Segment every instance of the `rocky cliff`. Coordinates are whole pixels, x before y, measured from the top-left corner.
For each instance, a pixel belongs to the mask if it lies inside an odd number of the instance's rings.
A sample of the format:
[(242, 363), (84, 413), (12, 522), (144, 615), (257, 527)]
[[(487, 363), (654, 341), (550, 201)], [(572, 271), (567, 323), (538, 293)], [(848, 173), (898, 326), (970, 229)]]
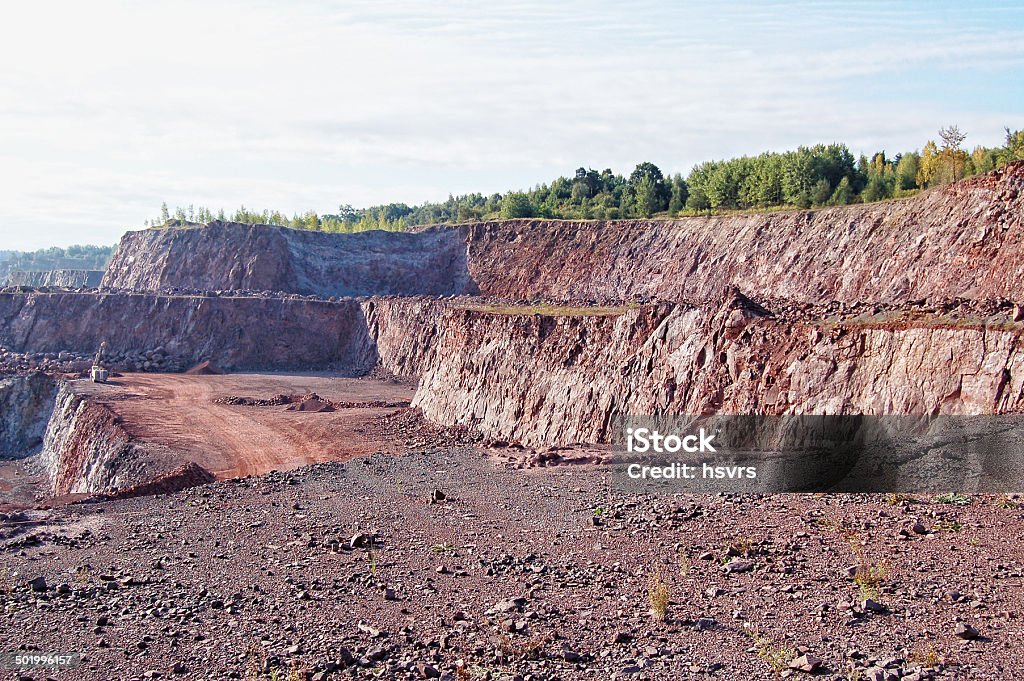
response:
[(497, 298), (618, 301), (656, 297), (674, 301), (714, 300), (726, 285), (735, 285), (756, 299), (771, 296), (812, 303), (827, 301), (895, 303), (930, 298), (964, 297), (978, 299), (997, 297), (1024, 300), (1024, 256), (1024, 165), (1022, 161), (985, 176), (976, 177), (904, 200), (815, 210), (661, 220), (602, 221), (514, 220), (431, 228), (415, 233), (372, 232), (344, 235), (307, 232), (277, 227), (217, 223), (129, 232), (123, 239), (104, 278), (103, 286), (132, 289), (270, 290), (329, 295), (443, 295), (480, 292)]
[(608, 442), (612, 420), (619, 414), (702, 414), (723, 413), (800, 414), (986, 414), (1024, 411), (1024, 353), (1019, 346), (1024, 324), (1012, 322), (1009, 309), (983, 315), (951, 317), (939, 310), (882, 312), (878, 315), (835, 315), (824, 309), (802, 309), (783, 317), (772, 315), (740, 295), (717, 306), (659, 305), (634, 308), (616, 314), (581, 316), (511, 315), (448, 310), (438, 316), (434, 343), (424, 354), (421, 382), (414, 401), (431, 420), (448, 425), (473, 425), (492, 437), (533, 445)]
[(705, 301), (717, 298), (725, 285), (735, 285), (756, 299), (778, 297), (813, 303), (835, 300), (847, 302), (896, 302), (949, 297), (1024, 299), (1024, 161), (987, 175), (976, 177), (904, 200), (815, 210), (649, 221), (579, 222), (528, 220), (483, 223), (468, 227), (470, 272), (484, 294), (512, 298), (626, 300), (638, 297), (658, 297), (669, 300)]
[(63, 384), (57, 394), (52, 415), (46, 429), (41, 460), (49, 475), (53, 493), (57, 495), (116, 491), (145, 481), (164, 471), (147, 468), (145, 458), (140, 455), (128, 434), (117, 422), (113, 414), (103, 406), (78, 395), (68, 384)]
[(56, 353), (63, 351), (92, 354), (106, 340), (109, 354), (143, 353), (158, 350), (176, 360), (176, 365), (183, 368), (207, 359), (226, 369), (252, 368), (297, 369), (332, 367), (361, 374), (377, 361), (367, 337), (362, 309), (357, 302), (282, 298), (31, 292), (27, 293), (0, 293), (0, 344), (15, 352)]
[(101, 282), (105, 271), (99, 270), (77, 270), (59, 269), (57, 270), (33, 271), (15, 271), (8, 274), (6, 285), (11, 286), (44, 287), (82, 288), (97, 288)]
[(0, 458), (19, 458), (33, 453), (42, 443), (45, 430), (54, 406), (54, 400), (57, 390), (57, 381), (41, 372), (27, 375), (0, 378)]
[(375, 231), (350, 234), (333, 234), (296, 230), (273, 226), (215, 222), (208, 225), (158, 228), (126, 233), (116, 251), (101, 284), (114, 289), (155, 290), (172, 289), (278, 291), (324, 296), (400, 295), (446, 295), (476, 292), (467, 273), (465, 242), (459, 232), (443, 229), (409, 233)]

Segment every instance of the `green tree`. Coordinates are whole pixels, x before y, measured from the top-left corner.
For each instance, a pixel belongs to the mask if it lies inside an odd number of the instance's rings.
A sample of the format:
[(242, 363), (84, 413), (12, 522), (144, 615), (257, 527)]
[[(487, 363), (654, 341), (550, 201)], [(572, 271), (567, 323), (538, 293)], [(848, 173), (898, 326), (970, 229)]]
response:
[(671, 192), (668, 207), (669, 213), (674, 216), (683, 209), (688, 198), (688, 188), (686, 183), (680, 174), (674, 174), (671, 179)]
[(532, 217), (534, 214), (534, 208), (529, 198), (525, 193), (519, 192), (509, 192), (502, 198), (500, 216), (505, 219), (523, 218)]
[(629, 177), (629, 183), (634, 199), (633, 204), (637, 214), (646, 217), (666, 209), (668, 204), (670, 191), (667, 187), (661, 170), (655, 165), (649, 162), (639, 163)]
[(954, 182), (961, 176), (965, 165), (967, 156), (961, 146), (967, 135), (959, 130), (958, 126), (952, 125), (939, 130), (939, 134), (942, 144), (940, 155), (949, 181)]
[(1005, 130), (1006, 135), (1004, 147), (997, 152), (998, 164), (1000, 167), (1010, 162), (1020, 160), (1024, 160), (1024, 130), (1012, 131), (1007, 127)]
[(853, 202), (854, 196), (852, 185), (848, 177), (843, 177), (833, 193), (829, 200), (829, 204), (835, 206), (847, 205)]

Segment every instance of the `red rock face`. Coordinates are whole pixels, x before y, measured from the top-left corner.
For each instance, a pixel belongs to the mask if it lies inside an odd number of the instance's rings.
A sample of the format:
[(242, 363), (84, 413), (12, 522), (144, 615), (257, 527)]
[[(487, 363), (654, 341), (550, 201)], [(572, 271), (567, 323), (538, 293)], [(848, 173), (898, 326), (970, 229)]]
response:
[(445, 295), (478, 292), (504, 298), (617, 301), (646, 297), (699, 302), (718, 298), (726, 285), (735, 285), (753, 298), (780, 297), (803, 302), (900, 302), (934, 297), (1003, 298), (1024, 299), (1024, 270), (1017, 265), (1024, 250), (1021, 233), (1024, 204), (1024, 161), (987, 175), (973, 178), (905, 200), (817, 210), (665, 220), (600, 221), (518, 220), (432, 228), (416, 233), (371, 232), (343, 235), (229, 223), (144, 230), (126, 234), (104, 277), (103, 286), (135, 290), (181, 289), (282, 291), (321, 295)]
[(660, 221), (575, 222), (530, 220), (483, 223), (469, 227), (469, 270), (484, 294), (512, 298), (627, 300), (641, 295), (697, 302), (717, 299), (726, 285), (735, 285), (752, 298), (784, 298), (804, 302), (901, 302), (932, 297), (1007, 298), (1024, 301), (1024, 269), (1020, 265), (1024, 250), (1024, 162), (1018, 162), (994, 173), (970, 179), (905, 200), (829, 209)]
[(302, 300), (298, 299), (79, 293), (0, 293), (0, 344), (13, 351), (42, 353), (66, 351), (92, 353), (106, 340), (109, 354), (151, 351), (159, 347), (178, 360), (182, 370), (206, 359), (225, 369), (303, 369), (313, 367), (329, 367), (361, 373), (373, 366), (375, 359), (366, 339), (366, 326), (360, 305), (353, 301)]

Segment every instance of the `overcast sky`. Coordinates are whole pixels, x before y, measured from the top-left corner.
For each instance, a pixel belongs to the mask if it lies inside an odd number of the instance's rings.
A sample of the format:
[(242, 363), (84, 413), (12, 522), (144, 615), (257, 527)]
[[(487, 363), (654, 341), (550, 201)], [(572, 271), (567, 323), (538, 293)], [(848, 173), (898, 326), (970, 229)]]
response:
[(528, 188), (584, 165), (628, 173), (637, 162), (651, 160), (667, 172), (687, 172), (695, 162), (821, 142), (844, 141), (856, 152), (917, 149), (943, 125), (955, 122), (968, 133), (967, 146), (1001, 144), (1004, 126), (1024, 129), (1024, 2), (629, 2), (596, 0), (549, 2), (321, 2), (186, 0), (163, 2), (78, 1), (10, 4), (4, 11), (0, 60), (0, 249), (28, 249), (76, 243), (114, 243), (122, 233), (159, 214), (159, 204), (330, 212), (343, 202), (359, 206), (395, 201), (412, 204), (462, 193)]

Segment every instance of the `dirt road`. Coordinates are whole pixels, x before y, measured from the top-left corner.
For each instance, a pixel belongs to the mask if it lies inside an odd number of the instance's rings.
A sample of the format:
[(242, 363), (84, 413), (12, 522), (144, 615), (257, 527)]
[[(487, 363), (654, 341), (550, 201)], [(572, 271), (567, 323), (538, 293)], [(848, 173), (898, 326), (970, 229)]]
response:
[(332, 412), (287, 411), (283, 406), (259, 407), (216, 403), (217, 398), (236, 396), (266, 399), (279, 394), (296, 395), (315, 393), (332, 402), (408, 402), (412, 397), (414, 387), (366, 378), (355, 379), (313, 375), (255, 374), (205, 375), (161, 374), (128, 374), (104, 385), (81, 382), (74, 384), (77, 392), (109, 408), (135, 441), (164, 466), (193, 460), (222, 479), (289, 469), (321, 461), (342, 460), (388, 448), (390, 443), (366, 436), (371, 426), (380, 417), (399, 408), (375, 407), (340, 408)]

